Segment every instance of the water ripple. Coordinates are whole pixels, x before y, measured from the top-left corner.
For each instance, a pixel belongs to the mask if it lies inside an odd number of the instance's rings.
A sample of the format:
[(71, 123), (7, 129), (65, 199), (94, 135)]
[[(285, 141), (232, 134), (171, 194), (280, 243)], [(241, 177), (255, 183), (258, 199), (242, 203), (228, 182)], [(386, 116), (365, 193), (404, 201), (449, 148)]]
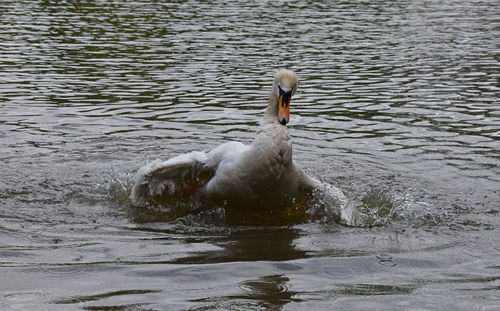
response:
[[(3, 285), (2, 309), (53, 309), (55, 303), (100, 309), (281, 308), (288, 303), (325, 310), (335, 298), (341, 309), (367, 309), (360, 300), (369, 295), (376, 309), (404, 308), (410, 303), (431, 309), (443, 303), (442, 297), (453, 298), (447, 309), (476, 309), (496, 307), (491, 300), (498, 278), (494, 274), (498, 255), (497, 241), (499, 217), (500, 61), (500, 7), (491, 1), (257, 1), (63, 1), (25, 1), (3, 0), (0, 4), (0, 160), (2, 164), (0, 183), (0, 267), (11, 282)], [(138, 211), (131, 209), (128, 197), (133, 174), (144, 162), (195, 150), (207, 150), (230, 139), (250, 143), (262, 117), (274, 72), (283, 66), (295, 70), (300, 78), (299, 89), (293, 100), (290, 127), (294, 141), (294, 157), (311, 175), (342, 188), (357, 204), (369, 228), (345, 228), (333, 223), (306, 223), (293, 228), (232, 228), (224, 225), (218, 212), (176, 218), (156, 210)], [(187, 267), (195, 265), (208, 271), (200, 277), (167, 279), (172, 266)], [(376, 271), (359, 275), (350, 263), (359, 259)], [(327, 258), (319, 278), (309, 267), (318, 256)], [(144, 282), (142, 287), (118, 288), (123, 282)], [(104, 264), (90, 272), (84, 263)], [(207, 277), (217, 271), (217, 282)], [(149, 296), (138, 302), (129, 301), (140, 296)], [(101, 283), (93, 293), (87, 289)], [(109, 277), (113, 285), (103, 284)]]

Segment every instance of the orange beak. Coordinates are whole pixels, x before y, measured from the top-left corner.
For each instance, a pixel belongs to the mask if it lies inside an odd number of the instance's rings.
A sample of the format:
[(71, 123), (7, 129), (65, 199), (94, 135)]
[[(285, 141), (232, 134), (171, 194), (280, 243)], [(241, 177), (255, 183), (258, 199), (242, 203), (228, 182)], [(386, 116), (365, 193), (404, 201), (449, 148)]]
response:
[(286, 92), (280, 93), (279, 99), (278, 106), (279, 104), (278, 116), (278, 120), (280, 124), (285, 125), (289, 122), (290, 118), (290, 108), (291, 92)]

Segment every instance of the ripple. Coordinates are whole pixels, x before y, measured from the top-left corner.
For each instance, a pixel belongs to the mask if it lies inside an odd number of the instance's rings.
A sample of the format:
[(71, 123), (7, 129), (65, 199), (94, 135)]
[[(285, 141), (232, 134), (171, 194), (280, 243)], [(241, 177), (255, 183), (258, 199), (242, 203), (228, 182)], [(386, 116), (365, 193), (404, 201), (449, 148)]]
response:
[(74, 304), (87, 302), (103, 300), (117, 296), (122, 297), (132, 295), (142, 295), (161, 292), (158, 290), (153, 290), (133, 289), (128, 290), (114, 291), (99, 294), (83, 296), (74, 296), (70, 298), (54, 300), (53, 303), (58, 304)]
[(91, 265), (83, 264), (62, 264), (60, 265), (43, 265), (39, 267), (40, 271), (44, 272), (47, 276), (58, 277), (61, 275), (73, 275), (75, 276), (82, 273), (86, 273), (95, 269)]
[(393, 258), (391, 255), (382, 253), (376, 255), (377, 261), (380, 265), (385, 266), (389, 266), (393, 267), (397, 265), (397, 263)]
[(274, 276), (268, 276), (261, 278), (257, 280), (250, 280), (242, 282), (238, 284), (238, 289), (245, 293), (247, 295), (251, 297), (258, 297), (263, 298), (267, 296), (274, 297), (286, 297), (290, 298), (295, 293), (290, 290), (287, 284), (289, 280), (288, 278), (280, 275), (276, 275)]
[[(24, 270), (31, 282), (15, 281), (4, 286), (5, 297), (0, 304), (5, 309), (53, 309), (53, 303), (78, 304), (89, 309), (287, 309), (331, 306), (331, 299), (346, 309), (362, 309), (366, 296), (386, 296), (372, 301), (380, 310), (411, 303), (433, 309), (445, 296), (470, 309), (495, 308), (491, 301), (497, 280), (485, 278), (491, 271), (478, 273), (475, 279), (466, 276), (485, 262), (495, 267), (498, 231), (500, 107), (499, 64), (500, 7), (489, 1), (352, 1), (168, 2), (146, 0), (128, 1), (29, 1), (2, 0), (0, 7), (2, 17), (0, 51), (0, 159), (3, 165), (0, 186), (0, 236), (3, 273), (15, 277)], [(208, 150), (228, 139), (251, 143), (264, 109), (274, 72), (283, 66), (297, 71), (301, 85), (293, 100), (290, 128), (294, 141), (294, 158), (312, 175), (345, 191), (357, 204), (363, 228), (350, 228), (318, 220), (283, 228), (240, 228), (225, 225), (221, 209), (201, 214), (179, 211), (175, 217), (160, 209), (138, 210), (131, 208), (128, 196), (134, 172), (146, 162), (196, 150)], [(169, 282), (164, 265), (228, 268), (227, 263), (235, 264), (234, 272), (218, 274), (215, 282), (210, 273), (176, 278), (185, 283)], [(313, 257), (335, 258), (335, 264), (324, 266), (319, 279), (309, 274), (301, 262)], [(349, 263), (362, 256), (379, 268), (376, 273), (356, 275)], [(98, 283), (94, 273), (115, 287), (85, 294), (82, 285)], [(123, 290), (121, 271), (143, 285)], [(160, 293), (143, 304), (125, 304), (123, 300), (153, 295), (157, 287)], [(404, 257), (422, 260), (421, 265), (406, 265)], [(153, 266), (148, 275), (133, 270)], [(40, 293), (35, 287), (43, 283), (46, 289)], [(244, 270), (251, 261), (258, 268)], [(471, 262), (465, 268), (455, 262)], [(308, 280), (300, 291), (300, 279)]]
[(338, 266), (339, 267), (333, 266), (328, 266), (320, 268), (321, 273), (322, 273), (332, 278), (348, 278), (352, 277), (353, 273), (352, 270), (346, 267)]

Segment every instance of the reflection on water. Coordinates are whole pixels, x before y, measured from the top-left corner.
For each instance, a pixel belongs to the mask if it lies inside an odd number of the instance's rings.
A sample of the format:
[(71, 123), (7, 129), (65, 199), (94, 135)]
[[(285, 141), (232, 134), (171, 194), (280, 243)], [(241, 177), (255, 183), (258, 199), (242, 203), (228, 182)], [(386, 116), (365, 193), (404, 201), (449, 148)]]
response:
[[(46, 309), (125, 310), (250, 309), (353, 309), (357, 310), (421, 308), (435, 310), (498, 310), (500, 181), (499, 158), (500, 109), (499, 6), (490, 1), (263, 1), (252, 3), (241, 1), (20, 1), (3, 0), (0, 4), (0, 177), (0, 280), (0, 310)], [(129, 194), (134, 172), (148, 161), (166, 158), (193, 150), (208, 150), (229, 139), (250, 143), (261, 118), (274, 71), (284, 66), (297, 72), (301, 82), (292, 107), (290, 127), (294, 141), (294, 158), (312, 175), (345, 191), (356, 203), (364, 228), (341, 226), (324, 214), (285, 226), (226, 226), (222, 212), (216, 210), (199, 213), (166, 207), (139, 209), (130, 205)]]
[(201, 264), (203, 263), (241, 261), (284, 261), (307, 257), (307, 253), (302, 250), (296, 249), (293, 244), (295, 239), (300, 235), (298, 230), (283, 228), (257, 228), (259, 229), (237, 230), (233, 231), (223, 237), (225, 238), (214, 245), (222, 247), (216, 251), (199, 252), (193, 257), (178, 258), (174, 263), (192, 264), (193, 263)]

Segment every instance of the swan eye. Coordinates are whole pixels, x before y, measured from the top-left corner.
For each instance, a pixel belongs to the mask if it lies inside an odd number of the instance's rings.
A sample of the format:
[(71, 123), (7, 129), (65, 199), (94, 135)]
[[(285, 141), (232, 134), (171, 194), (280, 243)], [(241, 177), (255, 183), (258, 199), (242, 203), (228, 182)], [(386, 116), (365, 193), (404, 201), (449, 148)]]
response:
[(284, 92), (280, 84), (278, 82), (277, 85), (278, 89), (277, 87), (277, 94), (276, 94), (279, 98), (280, 94), (284, 93)]

